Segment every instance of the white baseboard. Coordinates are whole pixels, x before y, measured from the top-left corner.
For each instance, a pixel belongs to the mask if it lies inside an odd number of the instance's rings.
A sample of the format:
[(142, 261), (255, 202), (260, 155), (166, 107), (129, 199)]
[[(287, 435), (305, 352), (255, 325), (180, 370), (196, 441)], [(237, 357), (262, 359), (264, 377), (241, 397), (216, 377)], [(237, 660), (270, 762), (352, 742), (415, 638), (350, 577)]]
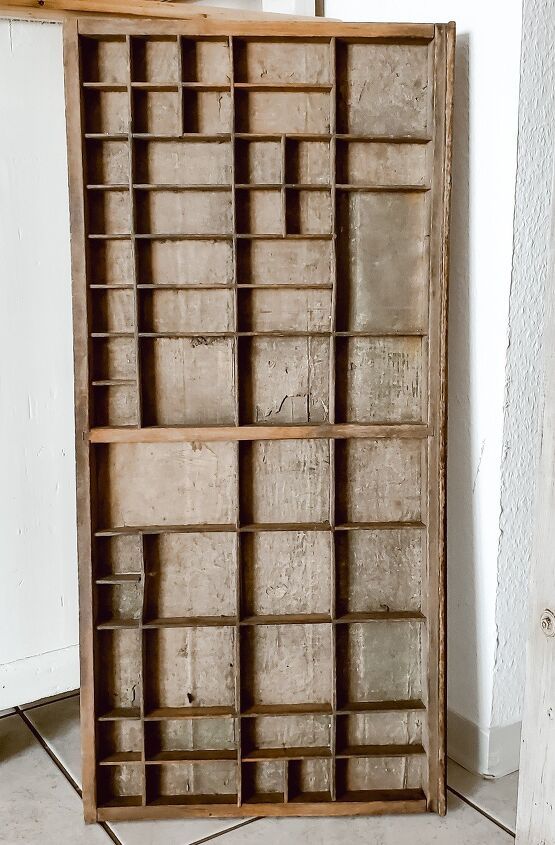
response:
[(519, 769), (521, 722), (484, 729), (453, 711), (447, 711), (447, 746), (448, 756), (468, 770), (489, 777), (502, 777)]
[(0, 710), (23, 704), (75, 689), (79, 687), (79, 653), (78, 644), (72, 646), (0, 665)]

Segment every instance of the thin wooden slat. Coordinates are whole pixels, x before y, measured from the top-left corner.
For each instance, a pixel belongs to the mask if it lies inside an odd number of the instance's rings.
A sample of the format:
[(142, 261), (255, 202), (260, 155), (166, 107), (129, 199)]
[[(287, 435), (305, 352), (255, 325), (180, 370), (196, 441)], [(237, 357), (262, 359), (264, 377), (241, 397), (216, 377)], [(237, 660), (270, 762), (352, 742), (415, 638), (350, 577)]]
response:
[(389, 425), (326, 424), (311, 426), (275, 426), (269, 427), (259, 426), (183, 427), (175, 428), (169, 427), (133, 429), (127, 428), (99, 428), (91, 429), (89, 439), (90, 443), (147, 443), (239, 441), (297, 439), (364, 438), (428, 438), (433, 433), (428, 425), (405, 425), (401, 424)]

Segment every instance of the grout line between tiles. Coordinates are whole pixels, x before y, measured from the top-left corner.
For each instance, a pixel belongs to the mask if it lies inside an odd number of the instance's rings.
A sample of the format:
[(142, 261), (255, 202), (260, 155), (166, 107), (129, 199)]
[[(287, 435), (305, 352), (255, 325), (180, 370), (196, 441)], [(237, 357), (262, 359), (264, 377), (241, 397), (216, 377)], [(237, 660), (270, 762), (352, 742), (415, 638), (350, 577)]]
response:
[[(38, 730), (20, 707), (15, 707), (15, 715), (19, 715), (41, 746), (78, 795), (82, 800), (82, 790), (63, 764), (58, 758), (54, 752), (46, 742)], [(100, 826), (115, 845), (124, 845), (105, 822), (95, 822)], [(67, 694), (64, 698), (71, 698)]]
[(47, 697), (35, 701), (27, 704), (17, 705), (15, 709), (22, 712), (34, 709), (64, 700), (79, 696), (81, 690), (77, 689), (74, 690)]
[(0, 719), (6, 718), (10, 716), (17, 715), (17, 710), (14, 708), (10, 708), (4, 712), (0, 715)]
[(201, 839), (195, 840), (189, 844), (192, 845), (203, 845), (203, 843), (211, 842), (215, 839), (223, 836), (230, 832), (234, 831), (247, 825), (249, 825), (262, 819), (258, 818), (254, 818), (252, 819), (248, 819), (237, 824), (224, 830), (217, 832)]
[(450, 792), (479, 813), (515, 839), (516, 835), (514, 831), (513, 831), (500, 821), (491, 815), (482, 808), (470, 800), (463, 794), (452, 787), (448, 785), (447, 789)]

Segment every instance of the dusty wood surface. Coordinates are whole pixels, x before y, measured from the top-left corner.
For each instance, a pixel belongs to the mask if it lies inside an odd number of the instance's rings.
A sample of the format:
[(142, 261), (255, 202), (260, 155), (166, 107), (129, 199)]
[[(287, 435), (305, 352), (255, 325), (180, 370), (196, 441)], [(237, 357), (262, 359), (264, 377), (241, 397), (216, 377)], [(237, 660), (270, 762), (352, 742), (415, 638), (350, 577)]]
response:
[(68, 111), (82, 105), (82, 126), (73, 116), (69, 132), (74, 269), (85, 793), (88, 820), (199, 815), (283, 815), (445, 811), (444, 655), (445, 371), (447, 256), (453, 44), (453, 26), (221, 20), (215, 16), (175, 21), (80, 19), (66, 30)]

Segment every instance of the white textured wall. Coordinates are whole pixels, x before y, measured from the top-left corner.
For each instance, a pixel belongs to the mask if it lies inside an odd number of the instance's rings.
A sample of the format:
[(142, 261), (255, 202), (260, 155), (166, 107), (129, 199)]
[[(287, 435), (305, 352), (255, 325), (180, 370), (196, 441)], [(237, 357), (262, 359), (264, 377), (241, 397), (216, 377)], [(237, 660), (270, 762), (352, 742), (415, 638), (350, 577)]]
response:
[(485, 770), (492, 713), (493, 685), (497, 635), (496, 612), (506, 352), (513, 241), (513, 219), (517, 148), (521, 15), (521, 0), (508, 0), (502, 4), (457, 0), (326, 0), (326, 15), (350, 20), (457, 21), (457, 65), (456, 69), (449, 337), (448, 548), (448, 709), (478, 728), (472, 740), (480, 744), (481, 767)]
[(76, 537), (74, 495), (73, 371), (72, 354), (69, 233), (61, 29), (58, 25), (1, 21), (0, 26), (0, 533), (0, 709), (78, 686)]

